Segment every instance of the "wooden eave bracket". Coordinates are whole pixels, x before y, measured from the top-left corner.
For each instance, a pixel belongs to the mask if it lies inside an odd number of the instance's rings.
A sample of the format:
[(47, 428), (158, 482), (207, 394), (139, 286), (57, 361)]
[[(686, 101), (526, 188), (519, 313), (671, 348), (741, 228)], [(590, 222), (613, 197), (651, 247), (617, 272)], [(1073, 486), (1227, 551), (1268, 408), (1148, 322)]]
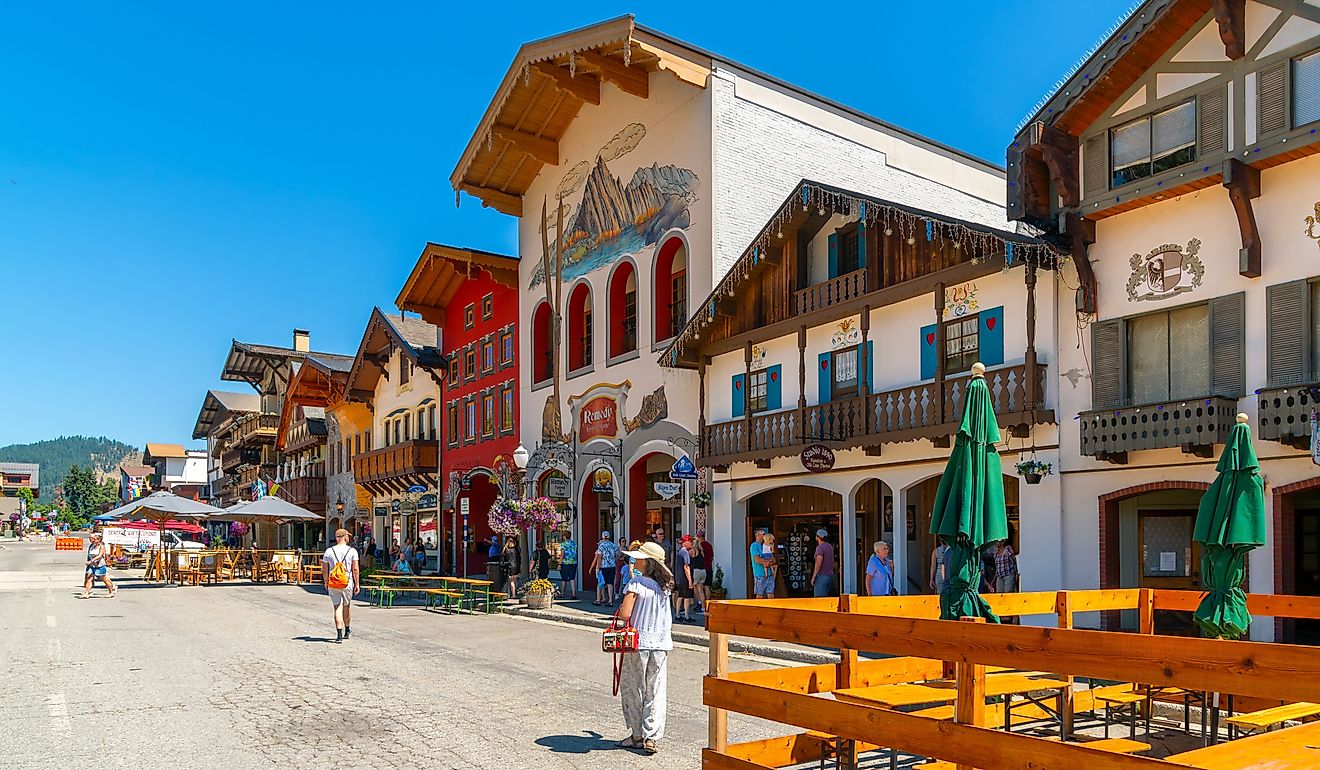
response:
[(564, 69), (547, 62), (539, 62), (531, 66), (534, 70), (550, 78), (558, 89), (567, 93), (581, 100), (597, 106), (600, 104), (600, 80), (596, 76), (587, 74), (580, 74), (575, 77), (571, 73)]
[(1225, 162), (1223, 173), (1223, 185), (1227, 190), (1236, 214), (1241, 235), (1242, 247), (1239, 252), (1239, 272), (1243, 277), (1255, 278), (1261, 276), (1261, 241), (1251, 200), (1261, 195), (1260, 171), (1238, 159), (1230, 159)]
[(546, 164), (557, 166), (559, 162), (559, 153), (557, 141), (506, 126), (495, 125), (492, 130), (492, 135), (497, 139), (501, 139), (509, 142), (517, 149)]
[(1079, 172), (1080, 162), (1080, 143), (1078, 138), (1056, 127), (1037, 122), (1029, 129), (1033, 148), (1038, 148), (1053, 180), (1064, 207), (1075, 208), (1080, 205), (1081, 195)]
[(1243, 59), (1246, 54), (1246, 39), (1245, 22), (1246, 0), (1212, 0), (1211, 4), (1219, 30), (1220, 36), (1225, 48), (1225, 55), (1233, 61)]
[(592, 51), (584, 51), (578, 54), (579, 60), (594, 68), (602, 79), (607, 80), (626, 93), (645, 99), (649, 97), (649, 78), (647, 72), (624, 64), (619, 61)]
[(1067, 212), (1061, 218), (1060, 233), (1066, 236), (1071, 246), (1070, 252), (1078, 275), (1080, 285), (1078, 292), (1076, 307), (1079, 313), (1093, 314), (1097, 312), (1096, 288), (1097, 284), (1094, 269), (1089, 260), (1088, 246), (1096, 241), (1095, 222), (1087, 219), (1076, 212)]
[(505, 192), (489, 188), (466, 183), (460, 183), (457, 189), (480, 199), (485, 207), (493, 208), (505, 214), (517, 217), (522, 217), (522, 201), (521, 197)]

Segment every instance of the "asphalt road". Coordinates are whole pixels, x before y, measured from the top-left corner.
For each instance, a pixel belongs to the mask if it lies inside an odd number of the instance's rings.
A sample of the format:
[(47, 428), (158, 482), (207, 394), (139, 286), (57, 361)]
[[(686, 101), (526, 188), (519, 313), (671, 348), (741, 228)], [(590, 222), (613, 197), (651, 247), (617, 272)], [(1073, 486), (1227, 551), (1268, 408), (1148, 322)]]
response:
[[(699, 689), (707, 654), (700, 648), (678, 649), (670, 656), (668, 729), (659, 754), (647, 758), (614, 747), (625, 732), (617, 699), (610, 694), (611, 664), (594, 630), (505, 616), (445, 616), (408, 608), (377, 609), (358, 603), (351, 641), (335, 645), (328, 600), (318, 588), (250, 585), (243, 581), (211, 587), (162, 587), (124, 579), (114, 600), (99, 587), (94, 598), (81, 601), (82, 554), (54, 551), (52, 544), (0, 541), (0, 676), (0, 768), (74, 768), (110, 766), (260, 768), (348, 767), (353, 768), (694, 768), (705, 740), (706, 718)], [(789, 733), (786, 728), (730, 715), (731, 742)], [(734, 670), (772, 665), (733, 659)]]

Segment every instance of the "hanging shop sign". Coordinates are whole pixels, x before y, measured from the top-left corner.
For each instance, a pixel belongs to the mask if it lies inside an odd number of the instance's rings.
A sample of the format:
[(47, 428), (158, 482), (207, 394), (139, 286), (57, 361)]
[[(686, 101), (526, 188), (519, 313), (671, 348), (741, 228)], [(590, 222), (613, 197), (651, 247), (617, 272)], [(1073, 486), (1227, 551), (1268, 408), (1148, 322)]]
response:
[(674, 480), (696, 480), (698, 477), (697, 470), (691, 458), (685, 454), (677, 459), (673, 465), (669, 473), (669, 477)]
[(389, 512), (389, 508), (386, 506), (380, 505), (382, 506), (374, 506), (373, 512), (375, 516), (386, 516)]
[(555, 476), (547, 479), (545, 486), (547, 496), (553, 499), (568, 499), (571, 494), (571, 485), (569, 479), (561, 476)]
[(418, 505), (416, 501), (409, 499), (400, 500), (397, 508), (398, 512), (404, 515), (412, 515), (416, 513), (418, 508)]
[(418, 501), (417, 506), (420, 509), (434, 509), (438, 507), (438, 496), (434, 493), (422, 494)]
[(827, 472), (835, 466), (835, 455), (832, 449), (822, 444), (812, 444), (803, 449), (800, 456), (801, 463), (806, 470), (814, 473)]
[(661, 499), (668, 500), (675, 498), (682, 491), (683, 485), (677, 482), (655, 482), (653, 486), (655, 490)]
[(400, 510), (400, 500), (395, 500), (391, 501), (390, 508), (393, 513), (398, 513)]
[(412, 485), (407, 488), (408, 493), (413, 494), (420, 494), (426, 492), (426, 487), (422, 485)]
[(611, 469), (601, 465), (594, 470), (592, 478), (592, 486), (593, 492), (600, 493), (612, 493), (614, 489), (613, 480), (613, 473)]
[(594, 439), (612, 439), (617, 437), (619, 430), (618, 401), (612, 396), (599, 395), (582, 404), (578, 422), (579, 441), (584, 443)]

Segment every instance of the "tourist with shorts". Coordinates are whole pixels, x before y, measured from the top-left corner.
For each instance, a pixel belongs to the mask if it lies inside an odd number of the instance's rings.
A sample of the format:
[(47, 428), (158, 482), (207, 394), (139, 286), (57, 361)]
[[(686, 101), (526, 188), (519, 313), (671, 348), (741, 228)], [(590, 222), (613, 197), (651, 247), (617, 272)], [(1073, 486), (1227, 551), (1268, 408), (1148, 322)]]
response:
[(578, 544), (573, 540), (571, 532), (566, 531), (560, 545), (561, 558), (560, 563), (560, 570), (561, 592), (564, 598), (576, 599), (576, 583), (578, 564)]
[(835, 594), (835, 554), (833, 546), (828, 542), (828, 531), (822, 528), (816, 531), (817, 546), (815, 550), (813, 571), (811, 581), (814, 597), (827, 597)]
[(772, 533), (766, 532), (762, 541), (761, 552), (764, 563), (767, 581), (769, 588), (766, 598), (774, 598), (776, 591), (778, 572), (776, 541)]
[(691, 607), (695, 593), (693, 586), (692, 553), (693, 542), (690, 537), (685, 536), (680, 540), (675, 560), (677, 568), (674, 572), (677, 598), (676, 607), (676, 619), (680, 622), (692, 622)]
[(356, 549), (348, 544), (350, 534), (346, 529), (340, 528), (335, 531), (336, 544), (327, 549), (323, 556), (323, 585), (331, 599), (334, 624), (337, 636), (336, 642), (340, 643), (351, 636), (351, 601), (360, 586), (360, 572), (359, 555)]
[(617, 545), (611, 540), (611, 535), (610, 531), (603, 531), (593, 559), (592, 570), (598, 572), (597, 600), (593, 604), (598, 605), (612, 605), (614, 601), (614, 586), (616, 574), (616, 565), (619, 552)]
[(749, 547), (749, 556), (753, 577), (753, 594), (755, 598), (772, 598), (774, 594), (774, 577), (767, 569), (767, 563), (762, 553), (763, 543), (766, 532), (765, 528), (757, 528), (754, 532), (754, 541)]
[(91, 598), (94, 582), (97, 577), (103, 582), (107, 589), (109, 598), (114, 598), (116, 590), (108, 575), (106, 560), (105, 548), (101, 533), (95, 532), (90, 536), (87, 550), (84, 589), (81, 598)]

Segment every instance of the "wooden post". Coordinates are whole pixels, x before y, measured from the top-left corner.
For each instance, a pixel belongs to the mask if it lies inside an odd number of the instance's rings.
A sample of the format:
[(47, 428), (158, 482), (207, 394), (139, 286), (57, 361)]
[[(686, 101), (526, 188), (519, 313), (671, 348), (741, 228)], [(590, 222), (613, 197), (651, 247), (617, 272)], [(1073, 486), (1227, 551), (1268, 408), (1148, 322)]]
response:
[(1141, 588), (1138, 597), (1139, 631), (1142, 634), (1154, 634), (1154, 609), (1153, 605), (1154, 593), (1152, 589), (1146, 588)]
[[(709, 675), (718, 678), (726, 678), (728, 673), (728, 638), (726, 634), (712, 631), (709, 635)], [(724, 709), (708, 708), (708, 749), (723, 753), (727, 747), (727, 713)]]
[(707, 449), (704, 443), (706, 436), (706, 398), (705, 381), (707, 357), (704, 353), (698, 353), (699, 395), (699, 420), (697, 436), (698, 440), (699, 454), (706, 454)]
[(945, 352), (946, 344), (943, 320), (943, 313), (945, 305), (945, 287), (944, 283), (937, 283), (934, 290), (934, 301), (936, 321), (936, 339), (935, 343), (936, 351), (935, 389), (936, 407), (935, 413), (940, 424), (946, 423), (944, 386), (945, 374)]
[[(858, 377), (858, 396), (864, 399), (871, 394), (869, 374), (873, 365), (868, 354), (868, 347), (871, 309), (869, 305), (862, 307), (860, 323), (862, 337), (858, 357), (859, 362)], [(873, 411), (864, 400), (862, 406), (862, 412), (863, 420), (861, 428), (863, 435), (870, 435), (871, 429)]]
[[(986, 688), (985, 675), (985, 665), (961, 662), (956, 662), (956, 679), (957, 697), (955, 709), (955, 719), (957, 723), (978, 726), (986, 726), (985, 695)], [(976, 617), (961, 617), (961, 622), (984, 623), (984, 618)], [(976, 770), (971, 765), (957, 764), (957, 770)]]
[(1026, 287), (1026, 342), (1025, 361), (1026, 379), (1025, 386), (1026, 402), (1028, 409), (1034, 410), (1041, 403), (1037, 380), (1037, 355), (1034, 345), (1036, 329), (1036, 286), (1037, 280), (1036, 265), (1028, 260), (1025, 273)]
[[(1074, 706), (1074, 677), (1069, 675), (1059, 677), (1068, 683), (1068, 687), (1062, 692), (1060, 717), (1063, 723), (1063, 735), (1070, 738), (1072, 733)], [(1057, 616), (1057, 628), (1062, 629), (1073, 629), (1073, 623), (1068, 592), (1064, 590), (1059, 590), (1056, 595), (1055, 611)]]
[[(852, 688), (861, 685), (858, 650), (840, 646), (839, 652), (840, 660), (837, 665), (836, 680), (836, 689)], [(838, 744), (838, 767), (842, 770), (856, 770), (858, 762), (855, 740), (839, 738)], [(838, 611), (842, 613), (856, 612), (858, 598), (857, 594), (839, 594)]]
[(743, 452), (751, 451), (751, 421), (752, 413), (751, 404), (748, 394), (751, 384), (752, 343), (750, 341), (745, 344), (745, 368), (742, 392), (742, 396), (744, 400), (744, 423)]
[(806, 423), (806, 412), (807, 402), (805, 394), (806, 376), (806, 359), (805, 355), (807, 339), (807, 327), (804, 325), (799, 327), (797, 338), (799, 351), (799, 395), (797, 407), (798, 411), (798, 423), (799, 433), (803, 444), (807, 443), (808, 433)]

